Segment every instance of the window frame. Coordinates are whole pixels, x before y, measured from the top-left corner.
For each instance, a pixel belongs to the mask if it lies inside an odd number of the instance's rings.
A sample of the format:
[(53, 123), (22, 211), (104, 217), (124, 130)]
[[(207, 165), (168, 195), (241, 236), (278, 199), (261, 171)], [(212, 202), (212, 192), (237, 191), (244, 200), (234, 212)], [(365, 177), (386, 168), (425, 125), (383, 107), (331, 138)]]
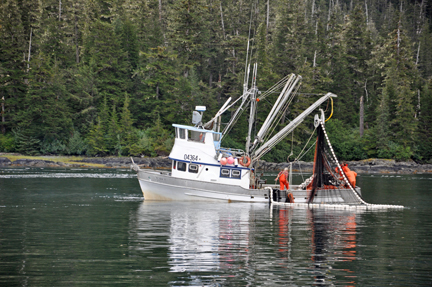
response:
[(179, 138), (184, 140), (187, 139), (186, 134), (187, 134), (185, 129), (179, 128)]
[[(177, 165), (177, 170), (179, 171), (186, 172), (187, 168), (187, 163), (179, 161)], [(184, 169), (180, 166), (183, 166), (184, 164)]]
[[(195, 164), (189, 164), (188, 167), (188, 172), (191, 173), (198, 173), (199, 169), (199, 165)], [(196, 166), (196, 170), (191, 169), (191, 167), (195, 168)]]

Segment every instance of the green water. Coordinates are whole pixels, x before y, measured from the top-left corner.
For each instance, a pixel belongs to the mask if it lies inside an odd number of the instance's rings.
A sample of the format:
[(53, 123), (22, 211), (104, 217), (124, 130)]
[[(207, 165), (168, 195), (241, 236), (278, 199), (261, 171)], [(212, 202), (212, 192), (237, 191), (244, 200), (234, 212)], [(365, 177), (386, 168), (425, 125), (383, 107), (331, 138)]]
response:
[(300, 286), (323, 285), (350, 286), (432, 286), (432, 175), (393, 176), (359, 175), (357, 182), (362, 187), (364, 198), (371, 203), (401, 204), (408, 207), (402, 210), (363, 212), (296, 209), (273, 207), (263, 204), (212, 203), (144, 202), (135, 175), (126, 170), (1, 169), (0, 174), (0, 286), (119, 286)]

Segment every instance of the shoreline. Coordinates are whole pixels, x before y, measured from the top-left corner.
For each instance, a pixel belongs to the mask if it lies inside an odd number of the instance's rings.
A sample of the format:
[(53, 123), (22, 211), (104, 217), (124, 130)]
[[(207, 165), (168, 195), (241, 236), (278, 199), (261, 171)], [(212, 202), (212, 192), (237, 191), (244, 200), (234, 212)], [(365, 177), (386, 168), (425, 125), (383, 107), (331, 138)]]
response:
[[(130, 168), (132, 163), (129, 157), (90, 157), (68, 156), (25, 156), (17, 154), (0, 153), (0, 168), (5, 167), (48, 167), (55, 168), (59, 167), (66, 168), (87, 168), (91, 167), (96, 168)], [(395, 160), (379, 159), (373, 158), (359, 161), (347, 161), (349, 168), (354, 171), (360, 174), (432, 174), (432, 164), (418, 164), (412, 161), (406, 162), (396, 162)], [(143, 168), (160, 169), (169, 169), (171, 166), (171, 160), (167, 157), (157, 157), (153, 158), (141, 157), (133, 157), (134, 162)], [(279, 171), (286, 167), (289, 167), (289, 163), (271, 163), (263, 161), (259, 161), (259, 170), (265, 172)], [(301, 161), (293, 164), (293, 172), (312, 172), (314, 163)]]

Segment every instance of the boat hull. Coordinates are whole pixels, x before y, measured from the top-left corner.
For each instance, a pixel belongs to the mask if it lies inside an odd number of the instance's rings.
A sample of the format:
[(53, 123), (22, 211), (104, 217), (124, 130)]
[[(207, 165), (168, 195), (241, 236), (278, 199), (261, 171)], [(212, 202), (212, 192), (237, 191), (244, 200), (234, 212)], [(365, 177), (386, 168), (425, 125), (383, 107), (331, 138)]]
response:
[(268, 189), (246, 189), (239, 186), (233, 186), (224, 184), (177, 178), (170, 176), (169, 173), (156, 171), (140, 170), (138, 173), (138, 178), (143, 194), (145, 200), (166, 201), (221, 201), (244, 202), (258, 202), (265, 203), (269, 202), (269, 198), (270, 194)]
[[(279, 186), (269, 185), (260, 189), (246, 189), (239, 186), (235, 186), (218, 183), (198, 181), (199, 180), (184, 179), (172, 177), (169, 172), (149, 170), (138, 170), (138, 178), (143, 194), (145, 200), (152, 201), (218, 201), (267, 203), (272, 199), (275, 201), (286, 201), (286, 193), (284, 192), (270, 194), (270, 190), (276, 190)], [(335, 190), (327, 190), (317, 193), (313, 203), (322, 203), (345, 204), (351, 201), (353, 194), (351, 190), (345, 189), (339, 189)], [(308, 191), (296, 188), (298, 187), (293, 185), (290, 191), (294, 196), (296, 203), (307, 203)], [(358, 188), (357, 192), (360, 193), (360, 189)]]

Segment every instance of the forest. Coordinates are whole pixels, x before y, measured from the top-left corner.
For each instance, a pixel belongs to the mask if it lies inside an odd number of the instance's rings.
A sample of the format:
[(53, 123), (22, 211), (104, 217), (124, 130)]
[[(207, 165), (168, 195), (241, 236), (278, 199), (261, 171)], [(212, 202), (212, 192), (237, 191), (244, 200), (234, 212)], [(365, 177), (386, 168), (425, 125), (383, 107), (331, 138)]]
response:
[[(1, 114), (0, 152), (15, 152), (29, 155), (50, 154), (98, 156), (167, 156), (174, 141), (173, 123), (191, 125), (192, 113), (196, 105), (207, 106), (203, 121), (212, 117), (229, 97), (236, 99), (242, 95), (246, 58), (258, 65), (257, 87), (264, 92), (286, 75), (293, 73), (303, 76), (302, 86), (280, 124), (290, 121), (323, 94), (330, 92), (335, 94), (333, 117), (326, 124), (330, 139), (340, 160), (355, 160), (379, 158), (432, 163), (432, 2), (424, 0), (99, 0), (0, 0), (0, 92)], [(290, 152), (298, 153), (313, 131), (313, 116), (263, 158), (268, 161), (281, 162), (288, 160)], [(244, 149), (247, 127), (247, 110), (228, 136), (224, 137), (223, 146)], [(277, 94), (259, 103), (256, 124), (259, 128)], [(222, 120), (228, 122), (231, 114), (226, 112)], [(331, 108), (327, 103), (326, 113), (328, 117)], [(313, 154), (304, 159), (313, 159)]]

